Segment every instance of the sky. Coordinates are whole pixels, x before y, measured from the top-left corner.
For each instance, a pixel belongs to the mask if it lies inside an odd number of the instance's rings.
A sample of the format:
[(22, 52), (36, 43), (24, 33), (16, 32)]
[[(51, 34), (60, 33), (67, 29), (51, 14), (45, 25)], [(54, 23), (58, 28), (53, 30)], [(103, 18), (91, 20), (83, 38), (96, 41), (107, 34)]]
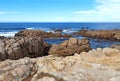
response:
[(120, 22), (120, 0), (0, 0), (0, 22)]

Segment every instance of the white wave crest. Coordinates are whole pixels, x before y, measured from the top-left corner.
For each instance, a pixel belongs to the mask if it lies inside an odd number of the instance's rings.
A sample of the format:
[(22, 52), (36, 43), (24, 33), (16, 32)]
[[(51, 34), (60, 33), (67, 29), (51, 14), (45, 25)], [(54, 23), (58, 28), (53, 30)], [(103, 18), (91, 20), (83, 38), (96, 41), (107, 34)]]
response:
[(25, 29), (29, 30), (34, 30), (34, 28), (32, 27), (29, 27)]
[(63, 32), (66, 33), (72, 33), (76, 31), (69, 29), (68, 29), (64, 29)]
[(0, 36), (10, 37), (14, 37), (15, 33), (17, 33), (17, 31), (13, 32), (0, 32)]

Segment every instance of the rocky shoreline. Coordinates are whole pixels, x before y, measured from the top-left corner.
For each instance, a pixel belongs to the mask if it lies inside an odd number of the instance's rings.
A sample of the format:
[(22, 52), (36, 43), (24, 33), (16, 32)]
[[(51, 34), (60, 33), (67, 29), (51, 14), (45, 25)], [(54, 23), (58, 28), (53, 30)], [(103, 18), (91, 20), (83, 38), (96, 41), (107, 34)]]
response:
[(81, 30), (76, 32), (75, 31), (74, 35), (86, 37), (96, 38), (108, 40), (119, 41), (120, 43), (120, 30)]
[[(74, 38), (73, 37), (77, 35), (87, 37), (97, 38), (110, 40), (119, 41), (120, 41), (120, 30), (91, 30), (90, 31), (86, 30), (82, 30), (72, 34), (67, 35), (65, 34), (61, 34), (61, 30), (56, 31), (56, 33), (45, 32), (40, 30), (25, 30), (17, 33), (16, 33), (15, 37), (11, 38), (0, 37), (0, 81), (119, 81), (120, 77), (120, 45), (111, 45), (113, 46), (107, 48), (103, 48), (91, 49), (89, 41), (87, 38), (80, 39)], [(45, 38), (59, 38), (62, 37), (69, 38), (69, 40), (67, 40), (57, 45), (56, 44), (52, 45), (49, 44), (44, 41)]]

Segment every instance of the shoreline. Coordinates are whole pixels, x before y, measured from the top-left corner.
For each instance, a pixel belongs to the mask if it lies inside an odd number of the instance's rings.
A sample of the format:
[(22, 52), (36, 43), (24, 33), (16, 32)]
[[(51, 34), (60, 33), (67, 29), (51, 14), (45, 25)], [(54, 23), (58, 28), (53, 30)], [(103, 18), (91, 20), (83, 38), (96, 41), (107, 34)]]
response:
[[(100, 48), (109, 47), (114, 44), (120, 44), (120, 40), (112, 37), (110, 36), (115, 36), (120, 38), (120, 34), (119, 36), (120, 30), (80, 30), (74, 33), (68, 34), (62, 34), (62, 31), (64, 30), (55, 30), (53, 34), (53, 32), (47, 32), (40, 30), (23, 30), (21, 31), (20, 31), (15, 34), (17, 36), (11, 37), (6, 37), (9, 38), (24, 37), (30, 37), (34, 36), (41, 37), (45, 40), (43, 41), (46, 42), (50, 44), (59, 44), (66, 40), (67, 40), (71, 37), (77, 38), (80, 39), (84, 38), (84, 36), (89, 39), (90, 43), (92, 48), (95, 48), (102, 47)], [(116, 35), (113, 33), (116, 33), (115, 31), (117, 31), (117, 33)], [(2, 36), (0, 38), (3, 39), (1, 38), (6, 38)]]
[[(71, 37), (69, 37), (69, 40), (65, 40), (65, 41), (59, 44), (49, 44), (44, 41), (44, 38), (48, 36), (50, 38), (49, 36), (54, 37), (54, 35), (56, 39), (56, 34), (50, 34), (42, 31), (38, 31), (31, 30), (27, 31), (22, 31), (12, 38), (0, 38), (0, 72), (1, 70), (0, 76), (0, 80), (3, 81), (7, 81), (11, 80), (16, 81), (16, 80), (23, 81), (35, 81), (39, 80), (56, 81), (54, 80), (61, 81), (71, 81), (69, 80), (76, 81), (81, 81), (85, 80), (96, 81), (104, 81), (108, 80), (110, 81), (114, 81), (114, 79), (117, 81), (119, 80), (120, 72), (119, 73), (120, 67), (119, 59), (120, 57), (120, 44), (111, 46), (111, 47), (91, 49), (89, 41), (87, 38), (79, 39)], [(60, 35), (58, 38), (63, 35), (58, 34)]]

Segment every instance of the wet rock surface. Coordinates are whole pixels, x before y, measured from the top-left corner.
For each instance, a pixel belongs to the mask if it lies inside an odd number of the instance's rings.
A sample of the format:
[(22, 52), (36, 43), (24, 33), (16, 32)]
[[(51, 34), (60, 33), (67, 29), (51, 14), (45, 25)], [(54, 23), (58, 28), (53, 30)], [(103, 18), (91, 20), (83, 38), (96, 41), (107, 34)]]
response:
[(1, 40), (0, 41), (0, 60), (11, 59), (17, 59), (25, 57), (35, 57), (47, 55), (45, 54), (46, 52), (44, 51), (47, 51), (49, 47), (49, 45), (43, 41), (41, 37), (17, 37), (15, 38), (8, 38)]
[(89, 42), (86, 38), (79, 40), (81, 39), (74, 38), (70, 38), (70, 39), (65, 41), (62, 43), (58, 45), (55, 45), (55, 44), (50, 47), (49, 53), (50, 55), (61, 56), (69, 56), (74, 54), (75, 53), (79, 53), (84, 51), (85, 52), (86, 52), (90, 50), (90, 46)]
[(40, 30), (24, 30), (22, 31), (21, 31), (15, 34), (16, 38), (18, 36), (23, 36), (21, 37), (27, 36), (31, 36), (29, 37), (34, 36), (36, 36), (46, 38), (63, 38), (61, 37), (65, 38), (68, 38), (72, 36), (67, 34), (62, 35), (59, 29), (58, 31), (57, 29), (56, 33), (49, 32), (45, 32)]
[(93, 49), (88, 52), (83, 52), (79, 54), (76, 54), (72, 56), (64, 57), (55, 57), (51, 55), (45, 56), (46, 57), (32, 58), (27, 58), (16, 60), (8, 60), (0, 62), (0, 81), (119, 81), (120, 77), (120, 50), (111, 48), (96, 48), (98, 49)]
[(89, 37), (102, 39), (113, 40), (120, 41), (120, 30), (81, 30), (73, 34), (78, 35), (80, 35), (85, 37)]

